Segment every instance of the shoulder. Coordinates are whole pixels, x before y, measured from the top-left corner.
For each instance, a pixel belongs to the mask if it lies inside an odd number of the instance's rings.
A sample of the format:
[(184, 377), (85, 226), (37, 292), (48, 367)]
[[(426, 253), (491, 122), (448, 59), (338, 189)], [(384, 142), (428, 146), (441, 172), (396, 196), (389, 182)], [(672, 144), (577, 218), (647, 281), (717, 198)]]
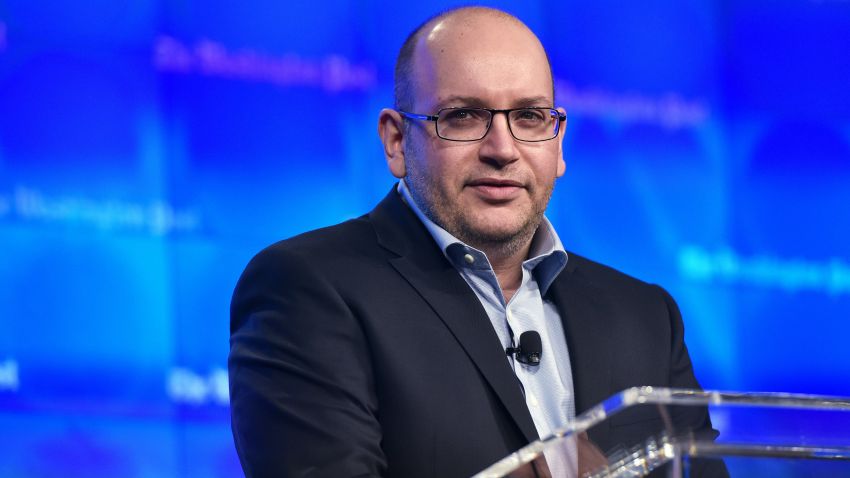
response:
[(312, 300), (341, 301), (356, 292), (355, 288), (387, 263), (386, 254), (377, 243), (374, 230), (367, 217), (363, 216), (335, 225), (303, 233), (267, 246), (255, 255), (248, 263), (237, 281), (231, 300), (231, 317), (242, 317), (245, 313), (264, 307), (276, 307), (293, 306), (297, 303), (308, 303)]
[(273, 291), (280, 294), (292, 295), (295, 291), (325, 289), (354, 290), (365, 285), (368, 279), (389, 266), (388, 258), (394, 257), (392, 253), (379, 244), (374, 222), (368, 214), (339, 224), (310, 231), (274, 243), (261, 250), (247, 264), (236, 285), (234, 299), (243, 297), (248, 293), (260, 293)]
[(565, 271), (579, 281), (594, 289), (604, 290), (609, 293), (614, 292), (622, 294), (649, 294), (660, 297), (667, 293), (660, 287), (625, 273), (615, 268), (587, 258), (572, 252), (568, 252), (568, 264)]
[(598, 319), (610, 323), (611, 327), (638, 333), (633, 327), (639, 326), (655, 330), (667, 330), (678, 327), (681, 320), (677, 304), (667, 291), (659, 285), (650, 283), (603, 264), (574, 253), (569, 253), (568, 267), (562, 273), (559, 287), (563, 294), (578, 300), (598, 313)]

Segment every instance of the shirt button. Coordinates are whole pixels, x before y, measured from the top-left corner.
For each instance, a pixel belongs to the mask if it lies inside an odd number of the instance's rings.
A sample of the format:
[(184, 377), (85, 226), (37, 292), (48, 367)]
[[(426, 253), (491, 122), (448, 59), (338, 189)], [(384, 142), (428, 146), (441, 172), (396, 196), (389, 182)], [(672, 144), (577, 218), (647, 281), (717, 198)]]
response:
[(528, 397), (528, 401), (531, 407), (537, 409), (539, 405), (537, 400), (535, 396), (529, 392)]
[(513, 316), (512, 312), (510, 308), (507, 308), (506, 311), (506, 315), (508, 320), (511, 321), (513, 320)]
[(464, 255), (464, 260), (469, 264), (473, 264), (475, 260), (475, 259), (472, 255), (467, 253), (467, 254)]

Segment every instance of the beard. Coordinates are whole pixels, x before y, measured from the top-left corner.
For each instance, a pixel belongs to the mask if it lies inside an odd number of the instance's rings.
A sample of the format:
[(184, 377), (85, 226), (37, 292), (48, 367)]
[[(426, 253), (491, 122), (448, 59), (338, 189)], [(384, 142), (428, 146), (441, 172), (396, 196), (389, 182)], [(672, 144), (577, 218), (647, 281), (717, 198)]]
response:
[[(461, 191), (451, 191), (424, 167), (420, 168), (423, 163), (421, 153), (412, 147), (408, 147), (409, 141), (405, 146), (405, 164), (406, 172), (405, 181), (416, 204), (429, 219), (461, 241), (480, 250), (506, 257), (516, 253), (529, 245), (542, 220), (545, 210), (554, 187), (554, 182), (539, 186), (530, 181), (526, 181), (528, 193), (532, 199), (530, 210), (520, 213), (516, 224), (492, 224), (493, 220), (486, 217), (486, 211), (467, 210), (461, 206), (459, 198)], [(538, 188), (543, 189), (538, 196)]]

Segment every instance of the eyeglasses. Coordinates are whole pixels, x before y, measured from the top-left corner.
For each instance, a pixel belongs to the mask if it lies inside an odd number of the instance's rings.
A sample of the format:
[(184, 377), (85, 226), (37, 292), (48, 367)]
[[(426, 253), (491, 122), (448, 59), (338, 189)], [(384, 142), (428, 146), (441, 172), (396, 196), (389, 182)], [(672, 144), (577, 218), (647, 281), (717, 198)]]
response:
[(515, 139), (524, 142), (537, 142), (550, 140), (558, 136), (561, 122), (566, 120), (566, 115), (555, 109), (534, 107), (509, 109), (467, 108), (442, 108), (434, 116), (398, 111), (407, 118), (431, 121), (435, 122), (436, 132), (440, 138), (452, 141), (476, 141), (485, 137), (490, 129), (494, 115), (498, 113), (504, 113), (507, 117), (509, 130)]

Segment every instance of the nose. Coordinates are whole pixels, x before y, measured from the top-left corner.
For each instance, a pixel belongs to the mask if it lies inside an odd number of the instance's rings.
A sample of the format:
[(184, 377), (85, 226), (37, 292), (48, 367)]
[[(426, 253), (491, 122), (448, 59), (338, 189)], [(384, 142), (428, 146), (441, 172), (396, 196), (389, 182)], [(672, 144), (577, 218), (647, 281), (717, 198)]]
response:
[(492, 164), (497, 167), (502, 167), (519, 159), (519, 152), (516, 146), (516, 141), (510, 131), (509, 127), (507, 114), (499, 112), (493, 116), (489, 130), (483, 139), (479, 151), (479, 155), (481, 160)]

